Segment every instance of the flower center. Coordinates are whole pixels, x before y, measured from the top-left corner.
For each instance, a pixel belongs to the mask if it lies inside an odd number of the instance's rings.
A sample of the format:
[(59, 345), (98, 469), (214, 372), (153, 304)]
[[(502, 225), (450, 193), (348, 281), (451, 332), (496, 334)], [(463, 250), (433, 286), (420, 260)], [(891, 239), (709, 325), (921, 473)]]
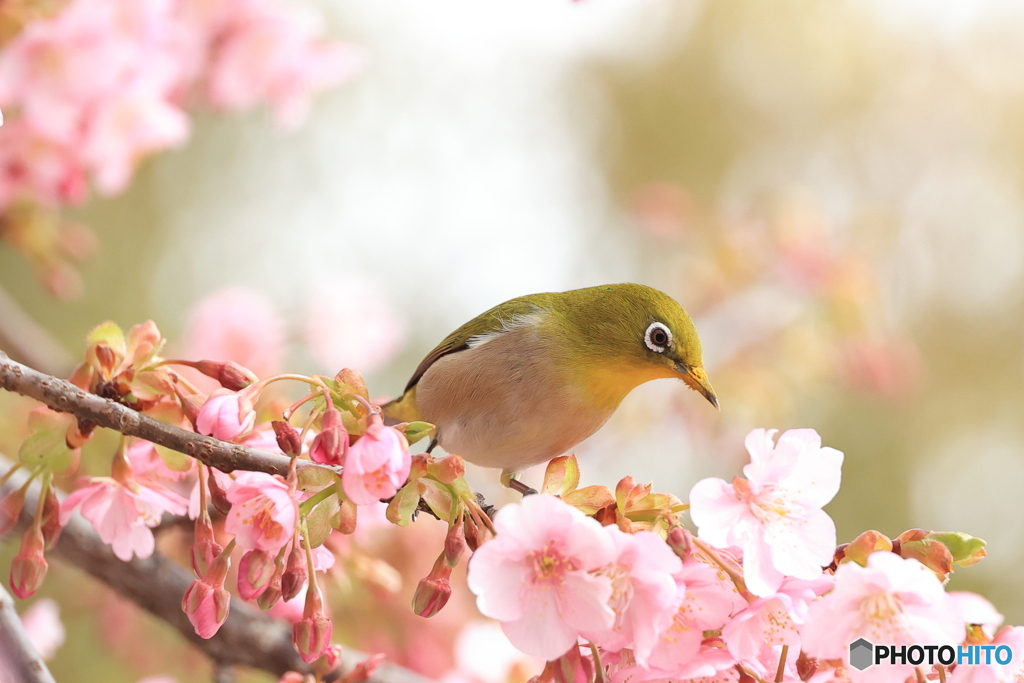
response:
[(564, 556), (559, 550), (549, 543), (541, 551), (534, 551), (529, 554), (527, 559), (533, 571), (532, 581), (537, 584), (554, 585), (560, 584), (564, 580), (565, 574), (578, 568), (573, 560)]

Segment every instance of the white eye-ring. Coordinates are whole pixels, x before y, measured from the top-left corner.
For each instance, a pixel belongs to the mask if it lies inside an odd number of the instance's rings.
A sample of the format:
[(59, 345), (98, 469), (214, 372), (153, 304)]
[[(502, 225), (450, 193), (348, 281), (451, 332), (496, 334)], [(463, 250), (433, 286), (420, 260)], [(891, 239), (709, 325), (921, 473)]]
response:
[(672, 334), (668, 327), (660, 322), (652, 322), (646, 330), (644, 340), (647, 347), (652, 351), (659, 353), (663, 353), (672, 344)]

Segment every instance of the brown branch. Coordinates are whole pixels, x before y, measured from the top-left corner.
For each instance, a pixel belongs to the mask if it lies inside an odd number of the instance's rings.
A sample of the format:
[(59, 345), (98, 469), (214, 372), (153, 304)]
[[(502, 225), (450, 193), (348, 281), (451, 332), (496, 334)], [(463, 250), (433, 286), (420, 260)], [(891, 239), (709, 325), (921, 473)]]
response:
[(0, 675), (6, 668), (15, 680), (27, 683), (56, 683), (42, 659), (29, 639), (14, 605), (14, 600), (0, 584)]
[[(280, 676), (289, 671), (307, 672), (311, 671), (292, 647), (290, 625), (251, 606), (233, 596), (229, 616), (216, 635), (206, 640), (199, 638), (181, 607), (182, 596), (194, 579), (191, 573), (173, 561), (156, 552), (147, 559), (134, 558), (128, 562), (120, 561), (82, 517), (75, 513), (64, 528), (52, 554), (65, 562), (86, 572), (177, 629), (184, 638), (210, 657), (216, 667), (239, 665), (255, 668)], [(385, 663), (369, 681), (373, 683), (427, 683), (426, 679), (400, 666)], [(29, 489), (19, 521), (20, 529), (31, 523), (38, 498), (38, 485)], [(342, 667), (346, 672), (366, 655), (346, 648)], [(18, 472), (0, 490), (0, 498), (23, 484), (25, 476)], [(5, 471), (10, 462), (0, 457), (0, 471)]]
[[(41, 402), (56, 411), (70, 413), (81, 419), (126, 435), (138, 437), (185, 454), (224, 472), (239, 470), (261, 471), (272, 474), (287, 475), (290, 460), (285, 456), (258, 450), (237, 444), (231, 444), (158, 421), (123, 405), (88, 392), (66, 381), (37, 371), (13, 360), (0, 350), (0, 388), (29, 397)], [(329, 467), (300, 459), (298, 467)]]

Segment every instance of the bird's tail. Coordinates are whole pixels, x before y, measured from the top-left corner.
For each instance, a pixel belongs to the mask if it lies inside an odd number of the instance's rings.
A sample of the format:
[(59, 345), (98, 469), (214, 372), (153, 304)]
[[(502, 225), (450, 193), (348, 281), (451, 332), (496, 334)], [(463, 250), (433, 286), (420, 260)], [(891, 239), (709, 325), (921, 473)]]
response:
[(418, 421), (422, 419), (419, 413), (415, 398), (416, 388), (415, 386), (407, 391), (400, 397), (381, 406), (385, 416), (385, 423), (390, 425), (405, 422), (409, 422)]

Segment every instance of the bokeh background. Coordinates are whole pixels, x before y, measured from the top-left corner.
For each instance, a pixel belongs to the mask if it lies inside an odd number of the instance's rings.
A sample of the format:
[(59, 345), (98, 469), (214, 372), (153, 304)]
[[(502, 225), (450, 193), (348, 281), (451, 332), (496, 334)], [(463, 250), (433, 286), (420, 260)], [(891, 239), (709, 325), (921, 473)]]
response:
[[(61, 302), (43, 290), (23, 256), (0, 240), (0, 287), (73, 357), (90, 327), (109, 317), (124, 327), (151, 317), (180, 349), (195, 332), (196, 306), (211, 296), (251, 297), (249, 306), (279, 320), (282, 370), (331, 374), (344, 365), (363, 369), (375, 396), (396, 395), (421, 357), (453, 328), (496, 303), (521, 294), (632, 280), (674, 295), (695, 318), (722, 409), (720, 415), (678, 381), (659, 380), (633, 392), (607, 427), (578, 448), (585, 482), (611, 485), (627, 474), (682, 497), (703, 476), (733, 477), (743, 462), (742, 436), (753, 427), (813, 427), (846, 456), (842, 491), (828, 508), (844, 541), (871, 527), (893, 536), (908, 528), (966, 531), (989, 541), (987, 560), (955, 574), (952, 586), (985, 594), (1015, 624), (1024, 620), (1024, 515), (1017, 509), (1024, 483), (1024, 46), (1024, 6), (1003, 0), (710, 1), (690, 0), (430, 0), (317, 0), (330, 36), (362, 46), (365, 66), (349, 81), (318, 96), (303, 126), (283, 132), (266, 111), (231, 116), (199, 112), (187, 145), (146, 160), (127, 191), (65, 212), (95, 231), (100, 249), (81, 266), (83, 294)], [(61, 601), (69, 638), (52, 663), (58, 679), (126, 681), (165, 671), (182, 680), (209, 680), (199, 655), (179, 661), (176, 637), (67, 568), (60, 568), (46, 589)], [(463, 606), (430, 623), (409, 615), (378, 632), (409, 640), (395, 657), (435, 677), (450, 669)], [(336, 608), (355, 618), (374, 612), (366, 592), (351, 586)], [(138, 620), (157, 643), (147, 654), (115, 643)], [(394, 541), (386, 553), (400, 570), (415, 542)], [(15, 450), (17, 427), (9, 416), (0, 449)], [(492, 473), (475, 472), (472, 482), (496, 498)], [(17, 416), (17, 400), (0, 394), (0, 411)], [(412, 580), (426, 573), (431, 558), (420, 558)], [(345, 637), (372, 651), (356, 628)], [(82, 661), (98, 666), (97, 678), (82, 671)], [(106, 630), (89, 626), (105, 610)], [(397, 581), (382, 568), (372, 581)], [(409, 611), (399, 592), (393, 609)]]

